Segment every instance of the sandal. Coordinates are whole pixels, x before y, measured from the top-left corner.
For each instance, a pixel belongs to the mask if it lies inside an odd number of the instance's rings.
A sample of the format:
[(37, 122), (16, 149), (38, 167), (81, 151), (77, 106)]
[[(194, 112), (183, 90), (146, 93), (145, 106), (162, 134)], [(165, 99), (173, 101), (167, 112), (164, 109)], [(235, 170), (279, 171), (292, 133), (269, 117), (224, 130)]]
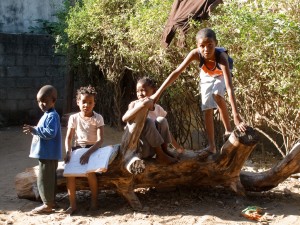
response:
[(41, 214), (52, 213), (53, 211), (54, 210), (50, 207), (44, 204), (44, 205), (37, 207), (29, 212), (31, 213), (29, 214)]

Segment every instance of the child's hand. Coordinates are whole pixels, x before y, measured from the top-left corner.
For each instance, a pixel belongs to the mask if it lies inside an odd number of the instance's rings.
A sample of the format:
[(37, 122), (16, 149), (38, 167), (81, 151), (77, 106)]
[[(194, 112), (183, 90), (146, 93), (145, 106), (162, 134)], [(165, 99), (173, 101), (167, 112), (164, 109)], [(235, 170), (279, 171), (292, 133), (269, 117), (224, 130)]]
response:
[(240, 123), (236, 126), (239, 131), (245, 132), (247, 128), (247, 125), (243, 122)]
[(32, 126), (25, 124), (23, 126), (23, 132), (26, 134), (32, 133), (34, 129)]
[(140, 101), (143, 103), (144, 107), (145, 106), (149, 109), (153, 109), (154, 107), (154, 103), (153, 99), (146, 97)]
[(92, 154), (90, 153), (92, 152), (88, 151), (82, 155), (80, 159), (80, 163), (83, 165), (88, 163), (90, 155)]
[(243, 121), (239, 115), (235, 115), (237, 116), (234, 116), (234, 122), (238, 130), (242, 132), (245, 132), (247, 128), (247, 126)]

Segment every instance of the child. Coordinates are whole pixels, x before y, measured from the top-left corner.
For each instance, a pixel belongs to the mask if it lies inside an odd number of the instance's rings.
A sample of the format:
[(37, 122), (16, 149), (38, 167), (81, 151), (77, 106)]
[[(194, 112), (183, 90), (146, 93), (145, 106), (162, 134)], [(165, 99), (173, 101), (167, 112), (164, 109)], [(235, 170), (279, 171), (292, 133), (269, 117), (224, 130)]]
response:
[(43, 205), (32, 210), (31, 213), (35, 214), (44, 213), (51, 213), (55, 205), (56, 174), (58, 162), (62, 157), (61, 129), (60, 118), (54, 107), (57, 97), (57, 91), (52, 85), (46, 85), (41, 88), (37, 94), (37, 100), (39, 107), (44, 113), (36, 126), (24, 125), (23, 130), (26, 134), (31, 133), (33, 137), (30, 154), (29, 157), (39, 159), (39, 173), (37, 179), (37, 183), (39, 194), (43, 203)]
[[(101, 147), (103, 143), (104, 127), (104, 121), (102, 116), (93, 111), (95, 104), (95, 100), (97, 93), (93, 87), (89, 86), (87, 87), (82, 87), (77, 90), (77, 104), (81, 111), (77, 113), (70, 116), (68, 123), (68, 128), (65, 141), (66, 154), (65, 161), (67, 163), (69, 162), (71, 155), (71, 151), (74, 151), (79, 148), (90, 148), (80, 159), (80, 163), (84, 164), (88, 163), (89, 158), (91, 154)], [(66, 213), (71, 215), (77, 210), (76, 201), (76, 192), (75, 177), (67, 177), (67, 187), (69, 196), (70, 206), (66, 211)], [(96, 173), (88, 173), (87, 176), (88, 181), (91, 192), (91, 209), (93, 210), (97, 208), (98, 186)], [(74, 138), (74, 148), (71, 144)]]
[(231, 74), (229, 68), (228, 57), (226, 53), (222, 52), (217, 59), (215, 49), (218, 43), (215, 32), (208, 28), (206, 28), (199, 31), (196, 36), (197, 48), (192, 50), (178, 67), (171, 73), (158, 90), (152, 97), (156, 102), (163, 91), (174, 82), (188, 65), (193, 61), (199, 61), (203, 60), (204, 62), (200, 69), (200, 81), (202, 101), (202, 109), (204, 112), (205, 125), (208, 138), (208, 147), (203, 150), (199, 153), (200, 158), (209, 156), (209, 154), (216, 153), (214, 134), (213, 111), (217, 107), (220, 113), (223, 124), (224, 124), (225, 130), (224, 139), (228, 138), (232, 130), (229, 119), (229, 115), (224, 97), (224, 93), (227, 88), (229, 99), (232, 109), (233, 116), (235, 124), (240, 131), (246, 131), (246, 126), (239, 114), (237, 109), (235, 97), (232, 85)]
[(149, 109), (148, 116), (145, 123), (143, 130), (140, 137), (140, 144), (141, 152), (139, 152), (139, 156), (143, 159), (152, 158), (156, 154), (157, 161), (163, 164), (169, 164), (178, 161), (167, 153), (167, 147), (168, 143), (172, 143), (179, 153), (182, 153), (183, 149), (175, 140), (171, 134), (169, 130), (168, 124), (166, 119), (164, 118), (167, 114), (161, 106), (157, 104), (153, 104), (153, 101), (149, 97), (155, 93), (155, 83), (149, 78), (145, 77), (139, 80), (138, 80), (136, 88), (138, 101), (136, 100), (130, 103), (127, 111), (122, 118), (124, 122), (128, 122), (133, 119), (140, 109), (146, 107)]
[[(74, 151), (79, 148), (90, 148), (80, 159), (80, 163), (84, 164), (88, 163), (90, 155), (98, 149), (103, 145), (104, 123), (103, 117), (99, 114), (93, 111), (95, 104), (96, 97), (97, 93), (94, 87), (89, 86), (87, 87), (82, 87), (77, 90), (77, 94), (76, 98), (78, 107), (79, 105), (80, 112), (77, 113), (70, 116), (68, 123), (68, 128), (65, 141), (66, 153), (65, 162), (68, 163), (70, 159), (71, 155), (71, 151)], [(70, 207), (66, 211), (66, 213), (71, 215), (77, 210), (76, 201), (76, 190), (75, 177), (67, 177), (67, 186), (69, 197), (70, 203)], [(88, 182), (91, 190), (91, 209), (97, 209), (98, 186), (96, 173), (87, 173)], [(72, 147), (72, 141), (74, 138), (74, 147)]]

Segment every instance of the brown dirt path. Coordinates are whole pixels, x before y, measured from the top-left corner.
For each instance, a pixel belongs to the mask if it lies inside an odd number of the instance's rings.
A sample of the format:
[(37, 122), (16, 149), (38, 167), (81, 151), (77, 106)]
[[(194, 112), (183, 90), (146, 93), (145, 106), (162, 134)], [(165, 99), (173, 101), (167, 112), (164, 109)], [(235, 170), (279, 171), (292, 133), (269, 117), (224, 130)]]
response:
[[(22, 172), (27, 168), (37, 165), (37, 161), (28, 157), (31, 140), (31, 136), (23, 134), (21, 127), (0, 128), (0, 224), (52, 224), (56, 225), (61, 224), (120, 224), (153, 225), (168, 224), (173, 225), (186, 224), (201, 224), (206, 225), (225, 224), (236, 225), (257, 224), (256, 222), (248, 220), (240, 215), (242, 210), (251, 205), (256, 205), (264, 208), (265, 216), (271, 220), (258, 224), (295, 225), (300, 224), (300, 186), (298, 178), (290, 178), (271, 191), (263, 193), (251, 193), (246, 197), (240, 197), (229, 191), (222, 188), (210, 189), (178, 189), (163, 191), (159, 191), (154, 189), (148, 190), (142, 189), (137, 193), (145, 209), (143, 212), (135, 212), (130, 208), (125, 200), (117, 194), (112, 192), (102, 192), (99, 196), (99, 210), (91, 212), (88, 210), (89, 204), (89, 191), (81, 191), (77, 193), (80, 209), (77, 215), (71, 217), (63, 214), (63, 210), (68, 206), (68, 199), (65, 192), (57, 196), (59, 208), (52, 215), (40, 215), (32, 216), (28, 215), (29, 211), (41, 203), (24, 199), (18, 199), (14, 187), (14, 181), (16, 174)], [(109, 127), (105, 127), (105, 144), (113, 144), (120, 143), (122, 132)], [(257, 163), (262, 158), (253, 158), (246, 169), (260, 170), (264, 167), (268, 166), (266, 162), (262, 163)], [(62, 132), (65, 133), (65, 127)], [(271, 154), (270, 158), (274, 158)]]

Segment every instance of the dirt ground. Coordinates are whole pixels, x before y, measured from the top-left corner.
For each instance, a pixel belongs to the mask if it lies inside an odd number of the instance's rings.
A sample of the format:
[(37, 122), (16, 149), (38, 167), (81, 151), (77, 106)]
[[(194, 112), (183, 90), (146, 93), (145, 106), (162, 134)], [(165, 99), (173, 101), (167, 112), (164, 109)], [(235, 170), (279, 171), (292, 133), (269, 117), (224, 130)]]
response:
[[(100, 192), (99, 197), (99, 209), (95, 211), (89, 211), (89, 191), (84, 191), (77, 192), (79, 212), (71, 217), (62, 212), (68, 207), (68, 198), (65, 192), (57, 195), (57, 202), (58, 206), (54, 214), (48, 215), (29, 215), (28, 212), (40, 204), (39, 202), (18, 198), (15, 191), (14, 184), (15, 175), (30, 167), (37, 165), (37, 160), (28, 157), (31, 140), (31, 135), (26, 135), (22, 133), (21, 127), (8, 127), (0, 129), (0, 205), (0, 224), (20, 224), (24, 225), (31, 224), (108, 224), (128, 224), (147, 225), (172, 224), (176, 225), (183, 224), (187, 225), (196, 224), (212, 225), (219, 224), (275, 224), (286, 225), (291, 224), (295, 225), (300, 224), (300, 191), (299, 179), (295, 176), (289, 178), (271, 191), (260, 193), (250, 193), (245, 197), (237, 196), (230, 191), (221, 188), (207, 189), (177, 189), (161, 192), (154, 189), (140, 190), (138, 195), (145, 210), (141, 212), (134, 212), (123, 198), (114, 192)], [(258, 171), (264, 170), (279, 160), (270, 153), (253, 152), (244, 169)], [(241, 211), (249, 206), (258, 206), (263, 208), (263, 214), (267, 221), (263, 222), (252, 221), (242, 216)], [(105, 126), (105, 144), (113, 144), (120, 143), (121, 137), (121, 132)]]

